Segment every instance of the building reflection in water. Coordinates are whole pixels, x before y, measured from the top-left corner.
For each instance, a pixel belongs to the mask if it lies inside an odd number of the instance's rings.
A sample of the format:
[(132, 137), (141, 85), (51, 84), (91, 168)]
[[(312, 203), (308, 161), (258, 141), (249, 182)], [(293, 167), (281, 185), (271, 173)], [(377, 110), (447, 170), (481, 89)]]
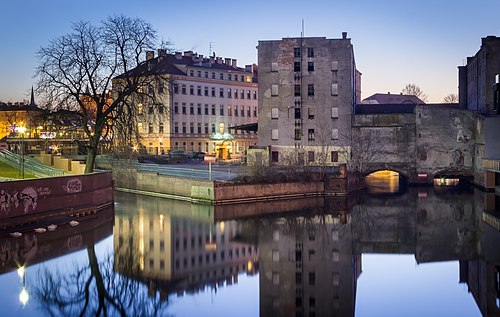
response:
[(213, 206), (191, 204), (187, 202), (168, 200), (137, 195), (118, 193), (117, 200), (121, 202), (116, 209), (114, 240), (115, 269), (120, 272), (127, 272), (123, 269), (127, 264), (127, 254), (139, 254), (137, 259), (140, 269), (140, 278), (148, 285), (151, 296), (158, 291), (161, 297), (166, 299), (169, 294), (176, 293), (181, 296), (185, 292), (192, 293), (204, 290), (207, 286), (215, 290), (219, 287), (237, 283), (239, 273), (254, 274), (258, 271), (258, 251), (255, 245), (242, 240), (244, 227), (236, 221), (228, 221), (214, 222)]

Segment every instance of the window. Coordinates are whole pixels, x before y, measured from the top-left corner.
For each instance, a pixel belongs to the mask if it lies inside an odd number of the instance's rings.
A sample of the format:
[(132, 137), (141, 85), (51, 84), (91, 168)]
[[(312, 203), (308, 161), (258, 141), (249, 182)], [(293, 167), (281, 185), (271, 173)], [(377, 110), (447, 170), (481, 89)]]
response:
[(236, 104), (234, 107), (234, 114), (235, 116), (239, 116), (238, 107)]
[(219, 91), (219, 96), (220, 98), (224, 98), (224, 88), (220, 88)]
[(232, 80), (232, 76), (233, 75), (229, 74), (228, 73), (227, 78), (230, 82)]
[(153, 133), (153, 125), (151, 122), (148, 127), (148, 133)]
[(204, 114), (206, 115), (210, 115), (209, 114), (208, 104), (205, 104), (204, 110)]
[(250, 117), (251, 115), (251, 111), (250, 106), (247, 106), (247, 117)]
[(197, 114), (200, 115), (202, 114), (201, 108), (201, 104), (197, 104)]
[(158, 85), (158, 89), (159, 93), (163, 93), (164, 91), (164, 86), (163, 82), (159, 82)]
[(338, 162), (338, 151), (331, 151), (331, 162)]
[(143, 111), (143, 106), (140, 102), (137, 107), (138, 111), (138, 114), (141, 115)]
[(209, 96), (209, 90), (207, 86), (205, 86), (204, 89), (204, 94), (205, 96)]
[(182, 125), (182, 132), (184, 135), (187, 131), (186, 122), (183, 122)]
[(333, 96), (337, 96), (338, 94), (338, 84), (334, 83), (336, 84), (332, 84), (331, 89), (331, 95)]
[(278, 63), (276, 62), (272, 62), (271, 65), (271, 72), (277, 72), (278, 70)]
[(307, 50), (307, 57), (314, 57), (314, 48), (310, 47), (308, 47)]
[(221, 73), (219, 75), (220, 80), (223, 80), (224, 79), (224, 75), (225, 74)]
[(254, 107), (253, 113), (253, 117), (257, 117), (257, 107)]
[(257, 91), (253, 91), (253, 99), (256, 100), (257, 100)]
[(176, 101), (174, 104), (174, 114), (178, 114), (179, 113), (178, 110), (178, 104)]
[(308, 84), (308, 96), (314, 96), (314, 84)]
[(310, 107), (308, 109), (308, 119), (314, 119), (315, 115), (314, 114), (314, 108)]
[(228, 116), (232, 116), (232, 112), (231, 105), (228, 105), (228, 109), (227, 113), (228, 111)]
[(338, 140), (339, 136), (339, 132), (338, 129), (334, 128), (332, 130), (332, 140)]
[(211, 113), (212, 115), (216, 115), (216, 109), (215, 105), (212, 105), (211, 109)]
[(315, 161), (314, 152), (315, 151), (308, 151), (308, 162), (313, 162)]
[(194, 86), (192, 85), (190, 85), (190, 95), (194, 95)]
[(272, 250), (272, 261), (275, 262), (279, 262), (279, 250)]
[(201, 71), (197, 71), (198, 78), (199, 77), (201, 77)]
[(301, 56), (301, 49), (300, 47), (296, 47), (295, 49), (294, 47), (294, 57), (296, 58), (300, 58)]
[[(198, 123), (197, 126), (197, 133), (200, 134), (202, 133), (201, 123)], [(201, 152), (201, 149), (200, 150)]]
[(159, 114), (163, 114), (164, 112), (164, 106), (162, 105), (158, 105), (158, 110)]
[(178, 85), (176, 84), (174, 84), (173, 87), (174, 94), (178, 94)]
[(220, 116), (224, 116), (224, 105), (220, 105)]
[(234, 98), (237, 99), (238, 99), (238, 91), (236, 88), (234, 91)]
[(192, 103), (190, 103), (190, 114), (194, 114), (194, 104)]
[(194, 76), (194, 70), (190, 70), (189, 72), (190, 76)]
[(247, 99), (251, 100), (249, 99), (251, 99), (251, 94), (250, 90), (247, 90)]
[(332, 65), (331, 70), (334, 71), (338, 71), (338, 61), (332, 61)]
[(296, 97), (301, 95), (301, 85), (299, 84), (295, 84), (294, 87), (294, 96), (296, 96)]
[(332, 107), (331, 110), (331, 118), (338, 118), (339, 116), (338, 111), (338, 107)]
[(211, 90), (211, 96), (214, 97), (216, 96), (215, 89), (215, 87), (212, 87)]
[(274, 96), (278, 96), (278, 85), (272, 85), (271, 88), (271, 95)]
[(271, 160), (273, 163), (277, 163), (279, 160), (279, 152), (277, 151), (272, 151), (271, 154)]
[[(301, 140), (301, 138), (302, 132), (301, 134), (301, 129), (297, 128), (295, 130), (295, 134), (294, 139), (297, 140)], [(303, 153), (299, 153), (299, 157), (300, 159), (300, 154), (302, 154), (302, 162), (303, 160)]]
[(309, 285), (314, 286), (315, 284), (315, 272), (310, 272), (309, 275)]
[(162, 122), (160, 122), (159, 125), (159, 133), (164, 133), (164, 126)]
[(208, 72), (205, 72), (205, 78), (208, 78)]
[(186, 114), (187, 113), (186, 110), (186, 103), (182, 103), (182, 114)]
[(213, 122), (211, 126), (211, 131), (213, 132), (210, 132), (214, 134), (215, 132), (215, 125)]
[(153, 106), (154, 105), (149, 105), (148, 108), (148, 114), (153, 114), (154, 111)]
[(215, 72), (212, 72), (211, 74), (211, 78), (214, 79), (215, 79)]
[(295, 108), (294, 113), (294, 119), (301, 119), (301, 108)]
[(295, 61), (294, 64), (294, 72), (300, 72), (301, 68), (301, 62), (299, 61)]
[(200, 96), (202, 95), (201, 86), (197, 86), (197, 95)]
[(242, 74), (240, 77), (240, 81), (243, 82), (244, 82), (244, 77)]
[(279, 272), (272, 272), (272, 280), (274, 285), (279, 285)]
[(174, 133), (178, 133), (178, 122), (175, 122), (174, 125)]
[(186, 85), (183, 84), (181, 87), (181, 93), (185, 95), (186, 93)]
[(313, 72), (314, 70), (314, 62), (308, 62), (308, 70), (309, 72)]
[(315, 133), (314, 129), (308, 129), (308, 140), (310, 141), (314, 141), (315, 137)]
[(244, 117), (245, 115), (244, 106), (241, 106), (240, 111), (241, 117)]
[(245, 95), (244, 94), (244, 90), (240, 90), (240, 98), (243, 99), (244, 99)]
[(232, 98), (232, 89), (227, 89), (227, 98)]
[[(208, 123), (205, 123), (205, 134), (208, 134), (209, 132)], [(207, 147), (207, 152), (208, 150), (208, 145)]]
[(278, 129), (272, 129), (272, 135), (271, 139), (274, 140), (278, 140)]

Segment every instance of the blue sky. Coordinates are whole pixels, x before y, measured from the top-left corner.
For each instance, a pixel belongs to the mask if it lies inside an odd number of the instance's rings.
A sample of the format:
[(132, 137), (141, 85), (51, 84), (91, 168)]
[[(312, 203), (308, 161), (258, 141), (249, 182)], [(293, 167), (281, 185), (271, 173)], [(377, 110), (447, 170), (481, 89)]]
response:
[(338, 39), (345, 30), (354, 45), (357, 67), (362, 73), (362, 98), (377, 92), (399, 93), (407, 83), (414, 83), (420, 86), (429, 97), (430, 102), (441, 102), (444, 96), (457, 91), (457, 66), (462, 65), (467, 56), (471, 56), (480, 48), (481, 38), (490, 35), (500, 36), (500, 0), (465, 1), (461, 0), (432, 0), (406, 1), (402, 0), (304, 1), (195, 1), (172, 0), (168, 1), (90, 0), (84, 1), (58, 0), (26, 0), (22, 1), (4, 1), (0, 15), (0, 101), (18, 101), (29, 98), (29, 90), (34, 82), (33, 75), (37, 61), (35, 55), (37, 49), (48, 44), (49, 40), (70, 31), (71, 22), (82, 20), (98, 21), (110, 15), (123, 14), (133, 17), (140, 17), (152, 23), (164, 39), (172, 41), (178, 50), (193, 50), (208, 56), (210, 41), (218, 56), (236, 58), (239, 65), (257, 63), (257, 41), (300, 36), (302, 18), (305, 24), (305, 36), (324, 36)]

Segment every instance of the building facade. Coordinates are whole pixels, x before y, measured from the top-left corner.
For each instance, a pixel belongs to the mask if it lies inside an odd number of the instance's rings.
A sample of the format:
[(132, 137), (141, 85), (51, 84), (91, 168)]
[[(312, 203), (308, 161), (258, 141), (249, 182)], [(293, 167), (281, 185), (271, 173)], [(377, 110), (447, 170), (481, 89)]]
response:
[(259, 125), (258, 129), (260, 146), (271, 146), (271, 162), (280, 164), (291, 159), (299, 163), (314, 165), (322, 164), (337, 165), (342, 161), (338, 154), (340, 147), (348, 146), (348, 139), (346, 131), (350, 130), (352, 116), (355, 106), (360, 100), (360, 85), (361, 73), (356, 70), (353, 46), (345, 31), (340, 39), (329, 39), (321, 37), (284, 38), (280, 40), (259, 41), (258, 50), (259, 74)]
[(156, 102), (149, 104), (138, 104), (137, 127), (142, 144), (149, 154), (157, 155), (172, 151), (191, 153), (200, 152), (215, 153), (222, 159), (241, 156), (248, 147), (256, 144), (258, 135), (235, 128), (240, 126), (257, 122), (258, 114), (257, 104), (258, 100), (256, 75), (257, 65), (248, 65), (244, 68), (238, 67), (236, 59), (216, 57), (215, 54), (208, 58), (191, 51), (169, 54), (160, 48), (156, 57), (153, 51), (147, 51), (146, 62), (138, 67), (147, 67), (147, 70), (167, 79), (169, 88), (160, 83), (157, 87), (148, 87), (144, 89), (155, 89)]
[(476, 111), (482, 114), (489, 115), (500, 114), (499, 102), (500, 90), (500, 37), (492, 36), (483, 37), (481, 47), (475, 55), (467, 58), (467, 64), (464, 66), (459, 66), (459, 103), (461, 108)]

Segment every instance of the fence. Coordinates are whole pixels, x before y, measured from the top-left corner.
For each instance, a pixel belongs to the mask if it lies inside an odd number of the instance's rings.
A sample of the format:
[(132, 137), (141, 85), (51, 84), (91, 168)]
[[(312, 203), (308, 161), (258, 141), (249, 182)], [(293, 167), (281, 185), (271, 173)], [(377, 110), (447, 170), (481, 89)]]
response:
[[(60, 169), (54, 168), (41, 163), (27, 156), (24, 156), (24, 172), (29, 173), (38, 177), (48, 177), (61, 176), (65, 175), (64, 171)], [(0, 150), (0, 161), (1, 161), (15, 168), (20, 168), (23, 163), (22, 161), (23, 159), (20, 155), (13, 153), (7, 150)]]

